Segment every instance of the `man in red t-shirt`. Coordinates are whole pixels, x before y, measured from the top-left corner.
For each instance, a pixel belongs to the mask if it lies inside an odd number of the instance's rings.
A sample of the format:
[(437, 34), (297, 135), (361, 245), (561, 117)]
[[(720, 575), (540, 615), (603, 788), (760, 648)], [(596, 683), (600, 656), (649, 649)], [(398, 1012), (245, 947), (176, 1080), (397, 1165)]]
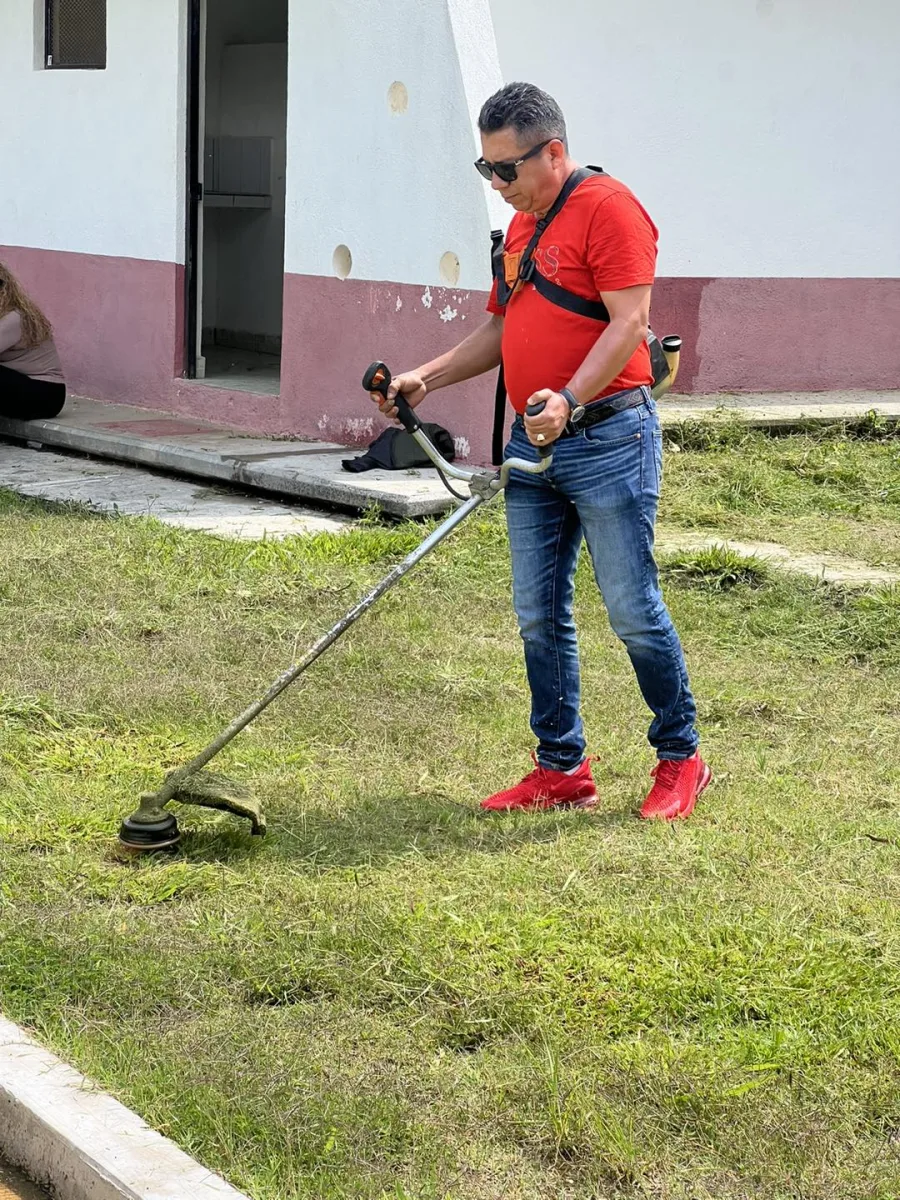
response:
[[(565, 121), (556, 101), (533, 85), (512, 82), (486, 101), (479, 118), (483, 157), (474, 165), (515, 211), (505, 240), (502, 281), (495, 279), (488, 307), (491, 318), (448, 353), (417, 369), (395, 377), (391, 397), (399, 390), (414, 407), (433, 391), (503, 366), (509, 399), (516, 413), (506, 455), (538, 459), (537, 448), (553, 443), (552, 467), (540, 476), (513, 472), (505, 496), (513, 569), (513, 590), (532, 698), (531, 727), (538, 743), (534, 770), (518, 784), (482, 801), (483, 808), (499, 811), (560, 806), (594, 807), (598, 800), (580, 714), (580, 669), (573, 610), (575, 567), (585, 540), (613, 629), (626, 646), (644, 699), (654, 715), (648, 736), (657, 756), (653, 785), (641, 809), (641, 817), (671, 819), (689, 816), (712, 775), (698, 752), (696, 713), (681, 647), (660, 592), (652, 547), (661, 476), (661, 432), (650, 388), (652, 373), (646, 340), (657, 253), (657, 229), (628, 187), (600, 172), (578, 182), (541, 234), (533, 256), (541, 287), (522, 277), (524, 251), (578, 165), (569, 157)], [(582, 301), (603, 302), (605, 321), (550, 300), (545, 280)], [(392, 402), (373, 394), (386, 416), (397, 414)], [(531, 417), (524, 410), (541, 402), (544, 410)]]

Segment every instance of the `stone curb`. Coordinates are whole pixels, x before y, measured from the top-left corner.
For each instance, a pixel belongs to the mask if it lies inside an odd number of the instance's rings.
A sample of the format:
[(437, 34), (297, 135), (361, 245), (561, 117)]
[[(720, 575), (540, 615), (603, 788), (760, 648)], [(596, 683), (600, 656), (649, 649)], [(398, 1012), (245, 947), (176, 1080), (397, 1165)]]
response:
[(0, 1154), (60, 1200), (250, 1200), (215, 1174), (207, 1170), (96, 1085), (44, 1049), (16, 1025), (0, 1018)]
[(870, 400), (852, 402), (802, 403), (778, 403), (749, 397), (739, 404), (730, 397), (717, 404), (706, 402), (693, 404), (664, 399), (659, 404), (660, 421), (663, 428), (694, 422), (737, 420), (753, 428), (787, 431), (804, 429), (815, 426), (827, 426), (862, 421), (869, 413), (873, 413), (890, 425), (900, 424), (900, 399), (885, 400), (884, 394), (875, 393)]

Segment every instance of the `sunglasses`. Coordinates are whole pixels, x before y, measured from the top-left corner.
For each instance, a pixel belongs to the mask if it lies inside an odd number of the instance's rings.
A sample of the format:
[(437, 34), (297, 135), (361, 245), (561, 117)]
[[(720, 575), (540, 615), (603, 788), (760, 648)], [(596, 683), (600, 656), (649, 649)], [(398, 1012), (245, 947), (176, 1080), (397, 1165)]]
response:
[(506, 183), (513, 183), (518, 178), (518, 168), (525, 162), (540, 153), (553, 139), (548, 139), (535, 146), (519, 159), (494, 162), (488, 162), (483, 157), (478, 159), (474, 164), (475, 168), (484, 179), (490, 181), (493, 174)]

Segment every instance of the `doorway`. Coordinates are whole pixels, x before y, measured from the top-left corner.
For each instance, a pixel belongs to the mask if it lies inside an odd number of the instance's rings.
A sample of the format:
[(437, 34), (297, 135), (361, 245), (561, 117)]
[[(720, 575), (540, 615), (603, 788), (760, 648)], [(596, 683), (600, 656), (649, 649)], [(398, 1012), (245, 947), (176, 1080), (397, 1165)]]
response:
[(288, 0), (192, 0), (191, 24), (188, 157), (193, 166), (189, 199), (187, 273), (187, 374), (212, 386), (277, 395), (280, 389), (285, 208)]

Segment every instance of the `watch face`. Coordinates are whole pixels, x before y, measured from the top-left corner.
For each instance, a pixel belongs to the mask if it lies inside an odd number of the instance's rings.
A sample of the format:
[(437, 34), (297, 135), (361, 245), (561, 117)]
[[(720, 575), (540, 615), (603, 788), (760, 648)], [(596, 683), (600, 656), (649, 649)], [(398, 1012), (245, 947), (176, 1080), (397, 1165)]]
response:
[(578, 403), (570, 390), (566, 388), (561, 393), (564, 397), (569, 405), (570, 409), (570, 421), (575, 422), (580, 421), (584, 414), (585, 410), (584, 406)]

